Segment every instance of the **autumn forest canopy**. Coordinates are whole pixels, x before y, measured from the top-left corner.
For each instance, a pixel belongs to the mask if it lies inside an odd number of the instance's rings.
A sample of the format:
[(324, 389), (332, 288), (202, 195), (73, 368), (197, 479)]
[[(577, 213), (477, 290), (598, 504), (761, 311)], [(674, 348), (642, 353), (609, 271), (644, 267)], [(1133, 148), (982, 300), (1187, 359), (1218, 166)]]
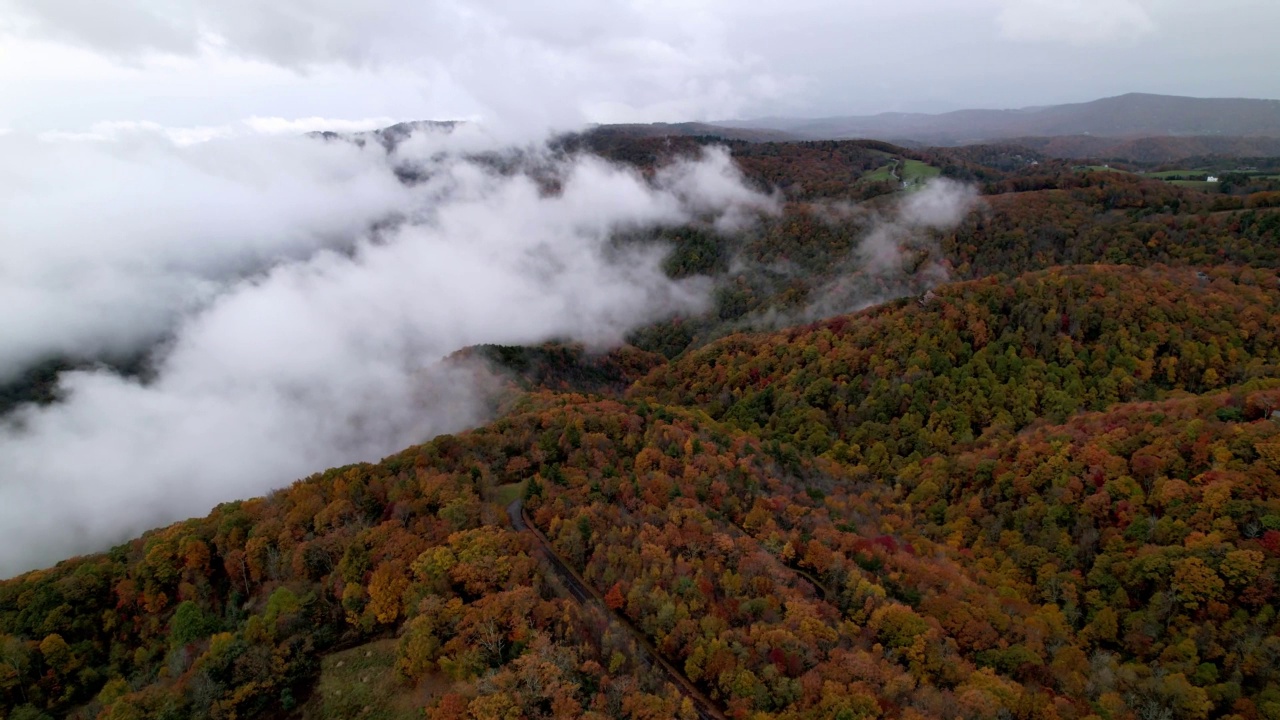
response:
[[(582, 339), (552, 323), (536, 342), (475, 342), (447, 357), (449, 384), (477, 388), (471, 429), (429, 437), (377, 461), (323, 469), (261, 497), (245, 497), (100, 551), (0, 581), (0, 720), (190, 718), (733, 718), (737, 719), (1012, 718), (1027, 720), (1280, 719), (1280, 164), (1264, 158), (1069, 160), (1017, 143), (913, 150), (877, 141), (794, 141), (606, 127), (556, 139), (544, 155), (476, 154), (477, 186), (536, 208), (559, 197), (583, 227), (596, 221), (575, 166), (597, 185), (663, 191), (680, 202), (609, 226), (600, 266), (644, 291), (612, 301), (609, 318), (642, 304), (663, 308)], [(0, 386), (0, 412), (58, 405), (60, 373), (104, 361), (143, 386), (156, 374), (144, 353), (92, 359), (53, 352)], [(307, 140), (391, 155), (415, 128)], [(431, 187), (444, 169), (397, 166), (403, 187)], [(732, 213), (686, 189), (689, 176), (733, 199)], [(360, 318), (362, 323), (412, 324), (388, 306)], [(567, 314), (596, 298), (588, 287), (555, 308)], [(76, 472), (94, 476), (93, 458), (82, 457)], [(575, 260), (557, 256), (546, 274)]]

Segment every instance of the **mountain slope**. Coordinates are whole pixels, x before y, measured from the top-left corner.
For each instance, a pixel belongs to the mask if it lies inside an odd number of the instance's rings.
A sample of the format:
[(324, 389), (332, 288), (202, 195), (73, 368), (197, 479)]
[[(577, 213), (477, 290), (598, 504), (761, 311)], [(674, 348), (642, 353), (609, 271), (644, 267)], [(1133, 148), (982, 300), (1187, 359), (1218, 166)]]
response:
[(1185, 159), (1212, 156), (1227, 158), (1255, 158), (1280, 156), (1280, 137), (1237, 137), (1217, 135), (1189, 135), (1128, 138), (1111, 138), (1094, 135), (1070, 135), (1054, 137), (1010, 137), (1009, 142), (1039, 151), (1051, 157), (1074, 159), (1102, 158), (1142, 163), (1167, 163)]
[[(872, 142), (734, 143), (731, 148), (750, 180), (778, 190), (783, 212), (731, 235), (692, 225), (637, 239), (670, 243), (669, 275), (711, 274), (718, 284), (711, 313), (650, 328), (636, 342), (671, 358), (630, 348), (599, 356), (575, 346), (471, 347), (457, 359), (489, 359), (512, 381), (503, 416), (486, 426), (409, 448), (382, 461), (326, 470), (264, 497), (236, 502), (90, 556), (0, 582), (0, 720), (182, 718), (692, 718), (702, 716), (790, 720), (953, 717), (1079, 720), (1184, 717), (1280, 718), (1280, 277), (1280, 215), (1267, 196), (1211, 196), (1133, 174), (1075, 167), (1004, 145), (912, 151)], [(913, 234), (913, 248), (962, 281), (926, 291), (935, 278), (863, 272), (858, 246), (908, 192), (875, 176), (910, 166), (981, 183), (988, 197), (957, 229)], [(833, 282), (863, 290), (855, 298), (911, 296), (800, 327), (722, 335), (745, 326), (776, 327), (798, 317)], [(667, 153), (696, 150), (702, 140), (613, 136), (602, 146), (646, 171)], [(521, 527), (518, 499), (547, 546)]]
[(666, 404), (699, 407), (715, 418), (806, 454), (826, 455), (880, 477), (923, 457), (950, 451), (988, 433), (1008, 433), (1043, 417), (1062, 419), (1082, 409), (1100, 410), (1120, 401), (1155, 398), (1172, 391), (1202, 392), (1280, 373), (1280, 287), (1274, 271), (1220, 270), (1210, 275), (1187, 269), (1080, 266), (1031, 273), (1004, 284), (993, 278), (942, 287), (922, 298), (776, 333), (732, 336), (690, 353), (656, 371), (631, 389), (632, 396)]
[(79, 717), (325, 717), (344, 686), (330, 654), (392, 636), (364, 652), (388, 658), (377, 682), (428, 707), (427, 717), (693, 717), (697, 713), (606, 618), (579, 604), (539, 565), (530, 536), (509, 529), (504, 504), (520, 495), (554, 552), (700, 691), (732, 717), (1085, 718), (1103, 708), (1110, 717), (1270, 717), (1280, 706), (1275, 613), (1280, 556), (1280, 425), (1272, 418), (1279, 405), (1280, 287), (1271, 271), (1095, 267), (1041, 271), (1004, 283), (975, 281), (805, 328), (728, 338), (654, 370), (621, 401), (535, 391), (489, 426), (415, 447), (376, 463), (332, 469), (264, 498), (222, 505), (208, 516), (155, 531), (112, 550), (0, 583), (0, 707), (11, 718), (49, 713)]

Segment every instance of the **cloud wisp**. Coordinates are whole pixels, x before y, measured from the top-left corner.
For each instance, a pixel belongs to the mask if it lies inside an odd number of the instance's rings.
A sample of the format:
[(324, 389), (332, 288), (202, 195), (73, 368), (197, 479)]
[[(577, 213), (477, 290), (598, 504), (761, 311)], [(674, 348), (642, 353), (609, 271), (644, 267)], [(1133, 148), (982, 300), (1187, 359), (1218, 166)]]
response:
[[(591, 157), (560, 158), (528, 148), (515, 165), (537, 165), (537, 172), (513, 171), (448, 149), (480, 142), (438, 134), (404, 142), (388, 157), (380, 146), (293, 138), (227, 141), (214, 152), (189, 157), (161, 139), (94, 146), (96, 168), (81, 179), (72, 174), (31, 179), (20, 183), (30, 204), (16, 250), (5, 254), (6, 273), (19, 280), (31, 320), (25, 327), (25, 356), (10, 351), (5, 362), (16, 368), (42, 351), (72, 348), (88, 354), (139, 347), (163, 335), (146, 383), (101, 369), (63, 374), (64, 401), (47, 407), (23, 406), (0, 429), (0, 576), (108, 545), (156, 524), (205, 512), (217, 502), (258, 494), (325, 467), (376, 458), (439, 434), (481, 422), (484, 411), (468, 370), (441, 366), (442, 357), (474, 343), (533, 343), (556, 337), (607, 347), (641, 324), (676, 313), (698, 312), (708, 300), (706, 280), (671, 281), (661, 270), (662, 248), (613, 243), (618, 232), (691, 221), (734, 223), (771, 202), (745, 188), (726, 152), (712, 151), (649, 178)], [(143, 208), (108, 196), (103, 176), (126, 169)], [(394, 167), (409, 164), (423, 180), (409, 187), (395, 181)], [(57, 147), (83, 160), (83, 143)], [(7, 267), (28, 252), (38, 254), (12, 272)]]
[(886, 216), (872, 218), (869, 232), (859, 242), (850, 259), (855, 272), (843, 274), (814, 292), (804, 316), (812, 320), (856, 311), (892, 298), (923, 291), (947, 281), (950, 275), (937, 244), (937, 233), (955, 228), (977, 205), (979, 198), (975, 187), (938, 177), (919, 190), (905, 195)]

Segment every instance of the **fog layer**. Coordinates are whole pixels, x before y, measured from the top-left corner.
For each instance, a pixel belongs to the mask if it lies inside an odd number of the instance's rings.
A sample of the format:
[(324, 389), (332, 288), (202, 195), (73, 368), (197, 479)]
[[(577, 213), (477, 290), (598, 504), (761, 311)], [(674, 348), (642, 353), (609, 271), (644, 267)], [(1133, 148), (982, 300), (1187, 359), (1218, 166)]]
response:
[[(726, 227), (771, 204), (745, 187), (727, 155), (717, 150), (648, 178), (590, 157), (556, 158), (526, 148), (524, 165), (538, 164), (537, 179), (455, 153), (485, 144), (463, 134), (415, 137), (389, 156), (380, 148), (302, 138), (234, 139), (181, 148), (161, 136), (146, 133), (101, 144), (39, 142), (9, 138), (32, 162), (6, 163), (0, 218), (5, 239), (0, 323), (6, 328), (0, 371), (11, 371), (48, 352), (130, 351), (165, 336), (147, 383), (102, 370), (64, 374), (65, 401), (48, 407), (23, 406), (0, 429), (0, 576), (106, 546), (156, 524), (205, 512), (217, 502), (254, 495), (329, 466), (374, 458), (483, 419), (468, 370), (440, 366), (442, 356), (475, 343), (531, 343), (557, 337), (608, 346), (637, 325), (679, 312), (698, 312), (707, 300), (704, 280), (671, 281), (661, 272), (662, 248), (619, 248), (609, 241), (615, 231), (687, 222), (694, 216)], [(423, 181), (410, 187), (396, 181), (393, 166), (412, 166)]]
[[(937, 177), (921, 188), (904, 194), (887, 213), (870, 217), (870, 229), (844, 264), (854, 272), (840, 273), (831, 281), (816, 289), (802, 319), (814, 320), (852, 312), (898, 297), (922, 292), (950, 280), (950, 271), (938, 242), (939, 233), (954, 229), (981, 202), (974, 186)], [(852, 208), (832, 208), (833, 214), (867, 212), (856, 206)]]

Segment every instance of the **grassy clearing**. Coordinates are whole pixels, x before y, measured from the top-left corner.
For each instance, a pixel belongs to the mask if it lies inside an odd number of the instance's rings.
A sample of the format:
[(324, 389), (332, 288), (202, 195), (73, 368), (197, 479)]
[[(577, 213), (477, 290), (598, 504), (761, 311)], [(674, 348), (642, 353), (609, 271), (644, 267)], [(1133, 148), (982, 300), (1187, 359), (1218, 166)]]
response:
[(1182, 187), (1200, 190), (1205, 192), (1216, 191), (1221, 183), (1215, 182), (1190, 181), (1184, 180), (1166, 181), (1170, 184)]
[(864, 174), (860, 179), (866, 182), (887, 182), (904, 183), (908, 186), (920, 186), (928, 180), (941, 175), (941, 169), (916, 160), (906, 159), (894, 159), (893, 161), (871, 172)]
[(358, 718), (362, 720), (410, 720), (421, 718), (421, 709), (433, 695), (448, 685), (437, 678), (417, 687), (406, 686), (395, 671), (396, 640), (388, 639), (374, 642), (327, 656), (321, 662), (321, 676), (313, 696), (302, 709), (303, 720), (342, 720)]
[(1186, 170), (1177, 170), (1147, 173), (1148, 177), (1167, 180), (1173, 178), (1182, 178), (1212, 174), (1210, 171), (1202, 170), (1184, 169)]
[(500, 486), (494, 489), (494, 502), (504, 507), (519, 498), (523, 497), (528, 480), (517, 483), (513, 483)]
[(895, 180), (894, 171), (896, 167), (896, 163), (890, 163), (862, 176), (862, 180), (873, 182), (889, 182)]
[(904, 162), (901, 173), (903, 182), (920, 182), (937, 177), (941, 175), (941, 169), (916, 160), (907, 159)]

